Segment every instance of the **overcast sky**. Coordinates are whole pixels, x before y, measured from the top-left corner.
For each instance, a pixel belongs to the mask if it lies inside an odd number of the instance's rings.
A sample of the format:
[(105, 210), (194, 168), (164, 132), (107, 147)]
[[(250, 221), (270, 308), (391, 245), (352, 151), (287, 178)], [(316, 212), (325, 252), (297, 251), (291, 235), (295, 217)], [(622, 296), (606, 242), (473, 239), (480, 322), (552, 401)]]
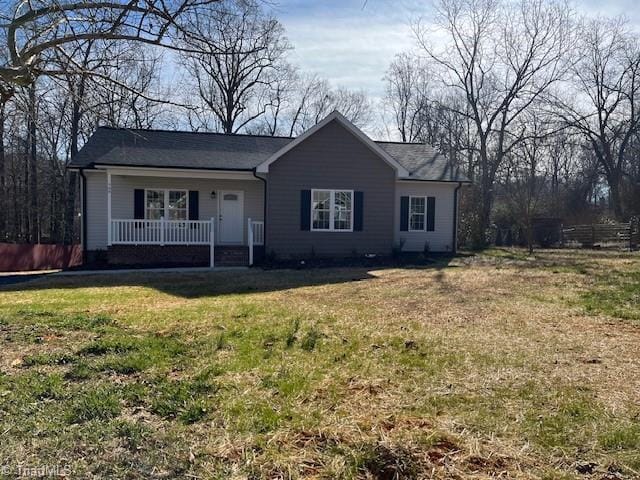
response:
[[(432, 2), (415, 0), (273, 0), (276, 15), (284, 25), (288, 37), (295, 48), (291, 59), (304, 70), (317, 73), (337, 85), (353, 88), (361, 88), (367, 91), (371, 97), (378, 98), (382, 95), (383, 87), (382, 77), (395, 54), (411, 49), (414, 45), (410, 24), (411, 20), (422, 16), (428, 19)], [(590, 14), (625, 15), (636, 25), (640, 25), (640, 10), (637, 0), (574, 0), (575, 10)]]

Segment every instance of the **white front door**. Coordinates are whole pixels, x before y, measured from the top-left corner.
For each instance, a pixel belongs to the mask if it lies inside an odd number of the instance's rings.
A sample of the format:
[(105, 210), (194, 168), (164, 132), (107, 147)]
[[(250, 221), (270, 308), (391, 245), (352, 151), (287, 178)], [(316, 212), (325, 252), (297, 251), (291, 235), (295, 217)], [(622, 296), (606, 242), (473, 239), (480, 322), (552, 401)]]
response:
[(244, 191), (221, 191), (220, 194), (219, 234), (221, 243), (238, 244), (243, 244), (243, 223), (244, 216), (243, 212), (244, 198)]

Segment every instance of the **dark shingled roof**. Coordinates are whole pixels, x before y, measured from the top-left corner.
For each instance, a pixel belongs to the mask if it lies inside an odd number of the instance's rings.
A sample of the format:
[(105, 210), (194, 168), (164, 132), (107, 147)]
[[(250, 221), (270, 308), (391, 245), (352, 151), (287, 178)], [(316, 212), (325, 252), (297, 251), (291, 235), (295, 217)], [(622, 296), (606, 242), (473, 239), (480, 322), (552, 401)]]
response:
[(430, 145), (418, 143), (407, 143), (375, 141), (380, 146), (409, 172), (410, 178), (420, 180), (464, 182), (469, 182), (468, 178), (461, 172), (457, 169), (453, 168), (446, 158)]
[[(73, 161), (67, 165), (72, 168), (89, 168), (96, 164), (102, 165), (233, 170), (252, 170), (294, 139), (289, 137), (279, 137), (157, 130), (123, 129), (100, 127), (90, 138)], [(433, 148), (425, 144), (385, 142), (375, 142), (392, 157), (410, 172), (410, 179), (438, 181), (469, 181), (465, 176), (451, 169), (446, 159)]]

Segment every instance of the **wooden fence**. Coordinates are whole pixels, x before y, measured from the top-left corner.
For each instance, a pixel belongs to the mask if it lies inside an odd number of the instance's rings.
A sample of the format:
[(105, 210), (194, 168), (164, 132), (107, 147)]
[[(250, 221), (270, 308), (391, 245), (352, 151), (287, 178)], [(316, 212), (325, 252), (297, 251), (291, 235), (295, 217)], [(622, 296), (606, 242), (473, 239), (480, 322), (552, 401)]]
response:
[(0, 243), (0, 272), (12, 272), (37, 270), (60, 269), (81, 265), (83, 254), (81, 245), (36, 244), (16, 244)]
[(640, 244), (640, 223), (638, 219), (634, 219), (628, 223), (594, 224), (563, 226), (561, 233), (561, 242), (563, 246), (579, 246), (587, 248), (602, 247), (613, 247), (617, 246), (632, 249), (637, 249)]

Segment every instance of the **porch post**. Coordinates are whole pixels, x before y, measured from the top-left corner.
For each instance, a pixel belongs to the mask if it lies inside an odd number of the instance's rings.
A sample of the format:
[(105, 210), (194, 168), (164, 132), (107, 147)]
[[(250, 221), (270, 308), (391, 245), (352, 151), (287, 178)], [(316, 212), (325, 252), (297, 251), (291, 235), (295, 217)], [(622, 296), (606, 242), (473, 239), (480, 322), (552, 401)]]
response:
[(161, 228), (160, 235), (160, 241), (161, 246), (164, 246), (165, 242), (165, 223), (164, 216), (161, 216), (160, 219), (160, 230)]
[(215, 241), (214, 237), (215, 225), (215, 221), (213, 217), (212, 216), (210, 220), (209, 231), (210, 254), (210, 268), (214, 268), (215, 266)]
[(248, 253), (249, 262), (249, 266), (253, 266), (253, 236), (252, 219), (248, 217), (247, 224), (247, 236), (249, 252)]
[(112, 232), (112, 189), (111, 174), (109, 170), (107, 170), (107, 199), (108, 203), (107, 208), (108, 212), (108, 240), (107, 245), (110, 246), (112, 245), (112, 237), (113, 239)]

